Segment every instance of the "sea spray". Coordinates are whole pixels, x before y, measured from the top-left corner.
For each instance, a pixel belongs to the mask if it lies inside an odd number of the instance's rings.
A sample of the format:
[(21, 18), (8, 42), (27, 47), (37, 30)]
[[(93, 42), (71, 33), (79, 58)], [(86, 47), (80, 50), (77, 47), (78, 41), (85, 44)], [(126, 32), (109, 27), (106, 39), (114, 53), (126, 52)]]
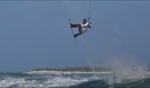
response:
[(112, 70), (113, 75), (110, 82), (111, 84), (114, 83), (120, 83), (124, 82), (135, 81), (140, 80), (146, 78), (147, 68), (145, 65), (140, 65), (136, 63), (135, 63), (132, 61), (127, 61), (125, 58), (124, 60), (120, 59), (115, 59), (114, 62)]

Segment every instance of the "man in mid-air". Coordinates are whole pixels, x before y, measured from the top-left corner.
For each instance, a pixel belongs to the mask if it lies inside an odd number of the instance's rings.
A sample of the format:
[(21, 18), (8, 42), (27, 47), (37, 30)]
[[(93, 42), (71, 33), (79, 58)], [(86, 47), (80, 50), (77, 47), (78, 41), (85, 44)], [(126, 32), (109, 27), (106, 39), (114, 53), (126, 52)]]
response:
[(81, 35), (86, 32), (88, 28), (91, 28), (90, 24), (92, 23), (88, 23), (86, 19), (83, 19), (83, 22), (80, 24), (70, 24), (71, 28), (78, 28), (79, 32), (80, 33), (75, 34), (74, 37), (75, 38), (80, 35)]

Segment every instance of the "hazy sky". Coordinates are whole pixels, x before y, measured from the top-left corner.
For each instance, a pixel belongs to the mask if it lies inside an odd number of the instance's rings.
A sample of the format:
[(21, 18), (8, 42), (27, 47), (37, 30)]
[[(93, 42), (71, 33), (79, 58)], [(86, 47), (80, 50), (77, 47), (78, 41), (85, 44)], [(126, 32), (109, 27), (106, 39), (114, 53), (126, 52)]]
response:
[[(135, 63), (139, 63), (148, 66), (150, 62), (150, 27), (150, 2), (142, 1), (138, 2), (134, 1), (120, 1), (122, 2), (114, 1), (77, 1), (71, 1), (67, 0), (67, 1), (18, 1), (1, 1), (0, 4), (0, 71), (28, 71), (34, 68), (54, 67), (55, 68), (67, 67), (82, 66), (112, 66), (114, 60), (124, 60), (131, 61)], [(87, 18), (91, 16), (92, 25), (92, 29), (89, 29), (84, 35), (77, 37), (77, 45), (75, 42), (69, 28), (69, 19), (70, 17), (73, 23), (81, 23), (83, 18)], [(77, 29), (74, 29), (74, 32), (77, 32)], [(92, 12), (89, 15), (89, 10)]]

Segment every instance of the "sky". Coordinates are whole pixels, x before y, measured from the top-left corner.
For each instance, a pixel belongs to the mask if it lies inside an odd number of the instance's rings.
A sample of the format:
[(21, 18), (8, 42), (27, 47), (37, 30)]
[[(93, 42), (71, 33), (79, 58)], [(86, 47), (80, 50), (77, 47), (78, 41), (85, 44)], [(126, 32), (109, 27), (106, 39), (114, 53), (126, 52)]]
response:
[[(150, 1), (87, 1), (73, 1), (65, 0), (63, 1), (0, 1), (0, 72), (23, 71), (29, 71), (35, 68), (43, 68), (47, 67), (56, 68), (72, 67), (87, 66), (98, 66), (111, 67), (115, 60), (125, 61), (147, 66), (149, 66), (150, 60), (150, 25), (149, 26), (150, 20)], [(72, 23), (81, 23), (84, 18), (88, 18), (90, 16), (90, 18), (92, 29), (88, 29), (86, 33), (76, 38), (78, 39), (76, 44), (74, 40), (71, 32), (69, 26), (69, 20), (70, 18)], [(77, 29), (74, 29), (74, 32), (77, 33)]]

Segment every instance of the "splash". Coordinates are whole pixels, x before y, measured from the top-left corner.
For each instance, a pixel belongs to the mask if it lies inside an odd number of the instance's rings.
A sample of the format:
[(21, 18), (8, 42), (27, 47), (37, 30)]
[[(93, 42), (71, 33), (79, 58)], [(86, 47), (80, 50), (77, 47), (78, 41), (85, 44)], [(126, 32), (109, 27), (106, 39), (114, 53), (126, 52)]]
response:
[(146, 66), (137, 64), (138, 63), (133, 63), (133, 61), (124, 61), (127, 59), (122, 60), (120, 59), (116, 59), (115, 61), (114, 59), (114, 64), (112, 72), (113, 74), (111, 75), (113, 75), (110, 82), (111, 84), (113, 83), (117, 83), (128, 82), (140, 80), (146, 78), (147, 68)]

